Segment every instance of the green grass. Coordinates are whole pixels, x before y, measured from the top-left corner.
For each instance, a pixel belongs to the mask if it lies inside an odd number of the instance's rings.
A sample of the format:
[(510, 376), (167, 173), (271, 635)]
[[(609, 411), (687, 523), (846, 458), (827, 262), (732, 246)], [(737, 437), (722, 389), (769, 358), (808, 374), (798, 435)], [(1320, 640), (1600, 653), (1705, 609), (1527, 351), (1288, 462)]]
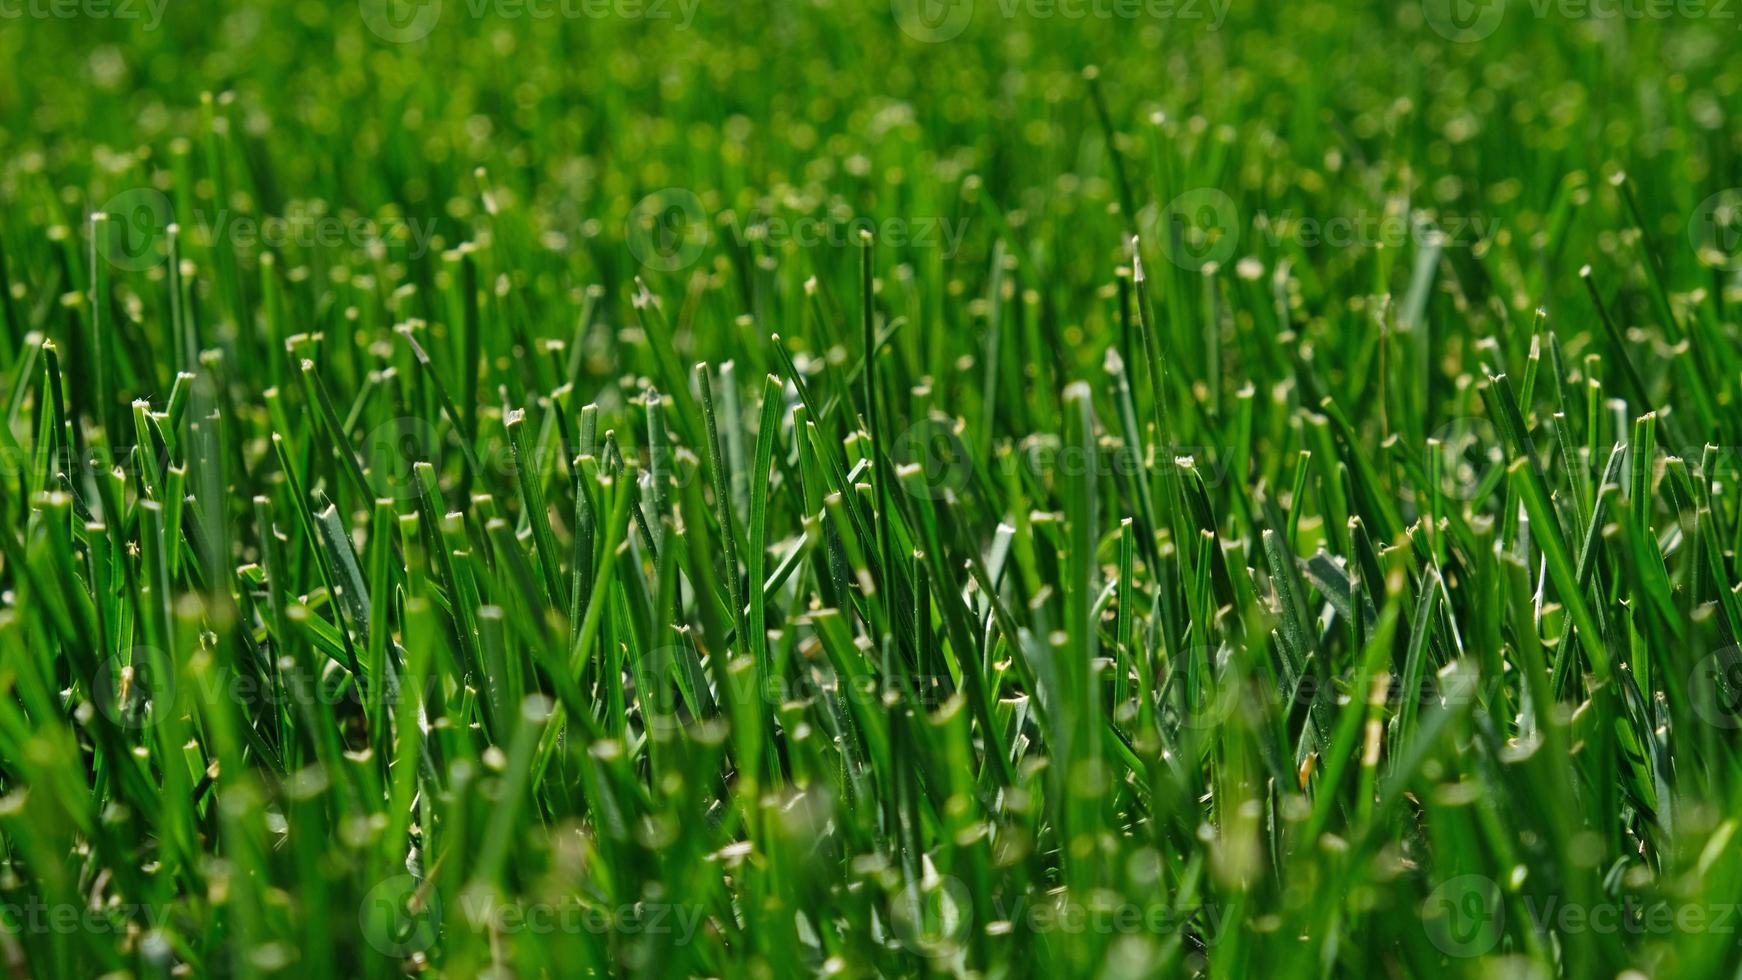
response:
[(1445, 5), (955, 6), (829, 2), (527, 8), (453, 0), (430, 22), (378, 4), (171, 4), (158, 12), (24, 7), (0, 20), (0, 953), (12, 976), (868, 976), (1736, 976), (1742, 967), (1742, 331), (1742, 59), (1722, 9), (1633, 17), (1514, 2), (1474, 30), (1445, 28)]

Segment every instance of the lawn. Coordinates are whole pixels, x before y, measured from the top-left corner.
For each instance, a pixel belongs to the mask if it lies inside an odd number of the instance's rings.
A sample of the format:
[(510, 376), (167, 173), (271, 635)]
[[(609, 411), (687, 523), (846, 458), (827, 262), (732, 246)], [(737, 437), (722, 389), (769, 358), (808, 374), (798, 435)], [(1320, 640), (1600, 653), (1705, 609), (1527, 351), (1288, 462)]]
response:
[(1738, 977), (1742, 959), (1742, 10), (1727, 0), (1449, 0), (1276, 4), (1221, 0), (0, 0), (0, 959), (10, 977), (788, 976)]

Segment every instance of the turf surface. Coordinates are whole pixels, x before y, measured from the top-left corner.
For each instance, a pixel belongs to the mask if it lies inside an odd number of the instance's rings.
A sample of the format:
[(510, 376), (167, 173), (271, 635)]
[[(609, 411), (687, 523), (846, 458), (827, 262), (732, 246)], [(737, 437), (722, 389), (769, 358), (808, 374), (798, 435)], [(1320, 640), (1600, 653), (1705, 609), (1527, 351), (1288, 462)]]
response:
[(1725, 2), (1231, 3), (1224, 0), (746, 0), (456, 0), (199, 4), (173, 0), (0, 1), (0, 953), (11, 976), (1175, 976), (1735, 976), (1742, 959), (1742, 414), (1742, 23)]

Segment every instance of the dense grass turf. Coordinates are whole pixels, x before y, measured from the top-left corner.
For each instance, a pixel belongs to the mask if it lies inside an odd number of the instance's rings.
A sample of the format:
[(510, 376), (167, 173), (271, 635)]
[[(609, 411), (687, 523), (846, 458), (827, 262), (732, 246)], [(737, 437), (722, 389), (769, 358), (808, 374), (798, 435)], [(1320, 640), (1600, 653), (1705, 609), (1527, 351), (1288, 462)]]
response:
[(996, 976), (1735, 975), (1742, 941), (1742, 413), (1742, 53), (1727, 5), (1054, 3), (805, 2), (25, 3), (0, 11), (0, 952), (12, 976), (760, 975), (957, 973)]

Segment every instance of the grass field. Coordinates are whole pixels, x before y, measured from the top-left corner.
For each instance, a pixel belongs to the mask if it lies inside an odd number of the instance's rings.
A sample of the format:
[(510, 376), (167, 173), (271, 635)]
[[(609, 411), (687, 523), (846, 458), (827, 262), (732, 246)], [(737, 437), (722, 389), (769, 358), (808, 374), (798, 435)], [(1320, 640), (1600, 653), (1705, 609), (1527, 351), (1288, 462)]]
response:
[(1738, 977), (1742, 937), (1742, 10), (1727, 0), (1518, 0), (1257, 4), (1241, 0), (284, 0), (0, 0), (0, 956), (10, 977), (772, 976)]

